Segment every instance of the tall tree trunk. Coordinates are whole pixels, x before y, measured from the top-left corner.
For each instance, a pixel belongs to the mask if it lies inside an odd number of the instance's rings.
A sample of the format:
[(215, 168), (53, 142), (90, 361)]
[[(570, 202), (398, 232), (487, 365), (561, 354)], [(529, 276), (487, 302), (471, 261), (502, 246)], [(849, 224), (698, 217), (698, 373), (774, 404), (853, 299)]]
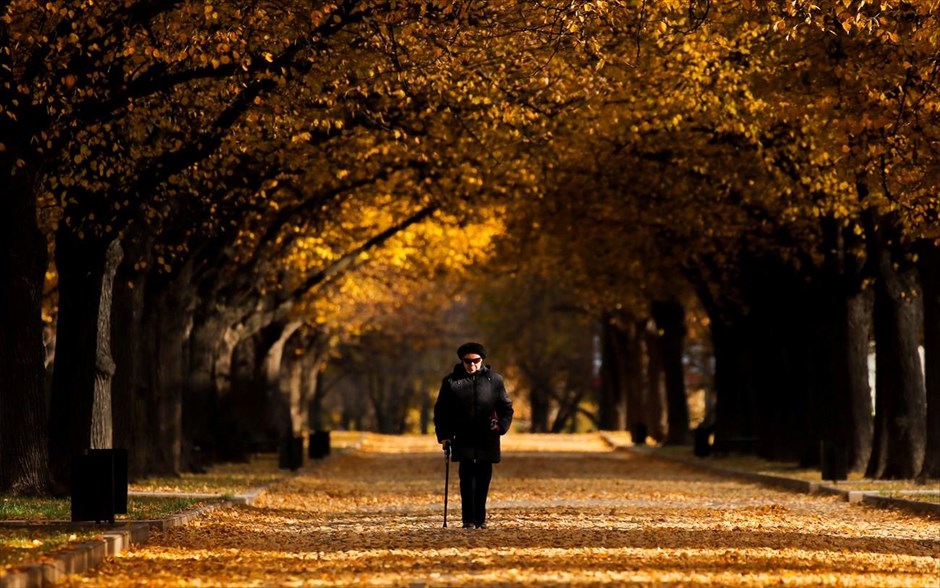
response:
[(101, 289), (101, 295), (98, 314), (98, 334), (97, 344), (91, 431), (91, 449), (112, 449), (114, 433), (112, 407), (112, 380), (116, 367), (111, 351), (112, 323), (111, 317), (114, 295), (114, 276), (123, 256), (123, 250), (119, 240), (115, 239), (108, 247)]
[(63, 223), (57, 234), (56, 251), (60, 298), (57, 339), (57, 348), (50, 408), (50, 463), (60, 491), (69, 485), (71, 456), (102, 444), (110, 447), (112, 440), (102, 438), (112, 432), (110, 398), (96, 398), (96, 393), (110, 394), (110, 380), (115, 368), (110, 352), (110, 342), (102, 348), (102, 340), (109, 339), (113, 276), (121, 253), (120, 246), (111, 241), (78, 237)]
[(659, 444), (666, 440), (668, 432), (668, 406), (664, 381), (664, 370), (660, 335), (652, 330), (645, 331), (647, 356), (647, 421), (649, 425), (649, 436)]
[(235, 345), (231, 363), (231, 387), (228, 393), (220, 395), (220, 420), (223, 424), (224, 431), (219, 443), (224, 445), (222, 450), (228, 459), (245, 459), (252, 443), (274, 443), (291, 434), (290, 408), (286, 398), (281, 394), (279, 373), (284, 343), (297, 327), (296, 323), (274, 322), (256, 331), (240, 325), (228, 330), (229, 334), (223, 337), (223, 341), (235, 334), (255, 331)]
[(530, 422), (529, 433), (545, 433), (549, 431), (550, 393), (551, 383), (547, 373), (541, 369), (524, 369), (529, 383)]
[(46, 494), (52, 485), (49, 467), (48, 422), (45, 383), (42, 313), (42, 293), (48, 261), (47, 244), (37, 224), (33, 181), (24, 168), (17, 168), (13, 145), (7, 145), (7, 151), (0, 153), (0, 171), (5, 177), (4, 193), (0, 200), (0, 374), (0, 493), (37, 496)]
[(223, 315), (215, 309), (209, 309), (204, 300), (202, 307), (195, 313), (187, 347), (186, 376), (184, 380), (183, 415), (185, 468), (199, 470), (221, 458), (216, 440), (220, 438), (219, 407), (220, 398), (215, 384), (214, 373), (215, 363), (226, 326)]
[(921, 471), (926, 443), (926, 393), (918, 348), (918, 336), (922, 318), (916, 269), (908, 266), (904, 260), (894, 260), (888, 245), (889, 240), (897, 246), (898, 240), (885, 234), (892, 229), (889, 219), (878, 218), (868, 224), (872, 261), (876, 264), (878, 275), (875, 284), (874, 331), (876, 350), (876, 397), (873, 451), (866, 476), (884, 479), (906, 479), (915, 477)]
[(752, 339), (749, 335), (749, 328), (745, 318), (733, 323), (724, 323), (712, 322), (711, 329), (715, 363), (714, 383), (715, 387), (715, 440), (716, 450), (727, 452), (734, 438), (754, 438), (756, 431), (756, 407), (753, 388), (753, 375), (751, 369), (754, 363), (750, 346)]
[(290, 336), (285, 344), (280, 372), (282, 394), (290, 399), (292, 428), (295, 434), (300, 434), (305, 426), (311, 431), (323, 430), (322, 415), (322, 392), (319, 385), (320, 371), (325, 360), (321, 352), (320, 337), (315, 333), (311, 335), (299, 328)]
[(183, 408), (183, 381), (185, 370), (184, 346), (192, 324), (192, 297), (188, 287), (189, 264), (185, 264), (180, 274), (173, 279), (151, 279), (148, 283), (147, 309), (148, 317), (148, 333), (153, 345), (153, 360), (149, 362), (150, 374), (150, 400), (152, 435), (150, 442), (152, 450), (148, 473), (167, 475), (180, 475), (183, 470), (182, 450), (183, 440), (182, 414)]
[(623, 351), (622, 333), (612, 313), (605, 313), (601, 322), (601, 351), (600, 392), (598, 421), (600, 430), (624, 430), (626, 426), (624, 384)]
[[(646, 361), (645, 342), (645, 331), (646, 319), (639, 320), (629, 317), (623, 325), (624, 341), (626, 345), (624, 352), (624, 378), (626, 402), (626, 418), (630, 428), (634, 435), (645, 436), (648, 431), (648, 427), (646, 423), (646, 397), (647, 387), (645, 381)], [(640, 443), (645, 442), (645, 438), (632, 440)]]
[(115, 277), (112, 330), (114, 360), (117, 367), (113, 383), (112, 406), (115, 447), (124, 448), (128, 451), (128, 473), (131, 480), (142, 477), (150, 460), (148, 451), (150, 439), (147, 430), (149, 413), (145, 401), (147, 397), (143, 392), (147, 387), (144, 381), (148, 359), (144, 342), (144, 316), (146, 273), (133, 269), (143, 253), (150, 249), (132, 240), (124, 243), (127, 254)]
[(872, 450), (873, 423), (872, 416), (873, 407), (868, 372), (868, 359), (872, 317), (872, 291), (866, 291), (851, 293), (844, 299), (846, 323), (845, 346), (847, 372), (846, 395), (840, 403), (844, 412), (843, 442), (847, 449), (847, 464), (851, 471), (864, 470)]
[(832, 344), (820, 354), (821, 364), (817, 368), (824, 373), (832, 375), (831, 392), (828, 396), (829, 402), (823, 408), (828, 426), (823, 429), (823, 439), (837, 451), (843, 451), (846, 465), (850, 471), (863, 470), (871, 453), (872, 421), (871, 391), (868, 378), (868, 354), (871, 325), (871, 290), (864, 288), (863, 261), (856, 253), (862, 243), (854, 231), (844, 227), (839, 219), (828, 217), (822, 220), (823, 245), (822, 252), (825, 260), (820, 311), (815, 323), (827, 325), (832, 334)]
[(327, 339), (318, 333), (313, 336), (316, 343), (308, 346), (303, 356), (304, 372), (303, 386), (304, 394), (303, 398), (306, 398), (309, 406), (308, 412), (309, 426), (312, 431), (324, 430), (326, 426), (323, 410), (323, 406), (327, 391), (327, 387), (323, 383), (323, 372), (325, 368), (327, 356), (326, 351)]
[(300, 412), (306, 409), (305, 403), (301, 403), (301, 397), (298, 390), (296, 395), (282, 389), (281, 382), (281, 372), (286, 344), (302, 325), (302, 321), (288, 321), (271, 323), (263, 332), (272, 340), (264, 354), (261, 367), (266, 399), (266, 418), (269, 428), (280, 431), (280, 438), (300, 435), (304, 421), (300, 416)]
[(246, 372), (237, 368), (246, 350), (238, 351), (240, 330), (229, 323), (222, 329), (213, 359), (212, 372), (213, 387), (217, 400), (218, 413), (215, 439), (217, 458), (223, 461), (246, 461), (249, 454), (251, 440), (242, 423), (242, 407), (245, 403), (242, 397), (244, 393), (241, 374)]
[(924, 241), (919, 246), (919, 273), (923, 295), (924, 341), (926, 400), (926, 442), (924, 462), (919, 475), (920, 478), (933, 479), (940, 479), (940, 249), (932, 242)]
[(690, 443), (688, 401), (686, 392), (683, 362), (684, 340), (686, 332), (684, 307), (678, 302), (671, 300), (652, 303), (652, 315), (660, 334), (658, 341), (663, 364), (667, 404), (668, 426), (668, 433), (665, 441), (666, 445), (686, 445)]
[(815, 447), (808, 455), (818, 456), (819, 448), (816, 395), (820, 387), (813, 379), (812, 354), (806, 348), (816, 340), (812, 333), (819, 327), (808, 313), (814, 312), (804, 288), (795, 285), (791, 272), (778, 269), (775, 276), (762, 276), (758, 295), (754, 297), (746, 331), (740, 336), (748, 338), (740, 343), (747, 346), (753, 374), (762, 374), (751, 383), (754, 387), (753, 398), (756, 422), (752, 434), (740, 434), (735, 436), (755, 439), (755, 452), (765, 459), (790, 461), (807, 459), (807, 447)]

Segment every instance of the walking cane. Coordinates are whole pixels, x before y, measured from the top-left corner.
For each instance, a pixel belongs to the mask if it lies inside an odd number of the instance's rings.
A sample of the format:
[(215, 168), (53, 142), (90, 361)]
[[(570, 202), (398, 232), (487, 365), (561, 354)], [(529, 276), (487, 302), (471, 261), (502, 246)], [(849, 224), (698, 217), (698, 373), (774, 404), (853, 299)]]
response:
[(443, 528), (447, 528), (448, 491), (449, 487), (449, 476), (450, 450), (449, 443), (444, 449), (445, 471), (444, 505), (444, 517)]

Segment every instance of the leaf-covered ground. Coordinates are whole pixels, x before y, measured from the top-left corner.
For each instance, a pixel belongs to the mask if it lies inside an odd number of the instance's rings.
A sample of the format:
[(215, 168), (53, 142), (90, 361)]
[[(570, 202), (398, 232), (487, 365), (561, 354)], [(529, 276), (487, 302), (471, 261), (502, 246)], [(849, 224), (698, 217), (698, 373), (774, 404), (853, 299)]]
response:
[(562, 585), (671, 586), (940, 586), (940, 521), (845, 503), (836, 498), (789, 493), (713, 477), (685, 467), (609, 450), (596, 435), (545, 437), (508, 435), (504, 440), (504, 462), (495, 467), (487, 529), (460, 529), (456, 466), (451, 466), (450, 522), (457, 525), (442, 529), (444, 461), (431, 437), (367, 437), (361, 449), (318, 462), (263, 494), (254, 506), (214, 510), (190, 525), (161, 534), (82, 578), (73, 578), (74, 585), (113, 586), (302, 586), (363, 585), (390, 586)]

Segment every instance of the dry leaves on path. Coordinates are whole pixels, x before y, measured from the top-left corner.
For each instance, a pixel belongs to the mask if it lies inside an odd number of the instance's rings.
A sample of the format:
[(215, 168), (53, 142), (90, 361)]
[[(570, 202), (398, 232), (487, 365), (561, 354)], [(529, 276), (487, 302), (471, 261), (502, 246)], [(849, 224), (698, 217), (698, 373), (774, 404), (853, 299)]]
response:
[[(596, 436), (506, 436), (504, 462), (496, 466), (490, 499), (488, 529), (441, 528), (444, 463), (432, 437), (384, 437), (369, 435), (359, 451), (330, 457), (264, 493), (255, 506), (213, 511), (189, 525), (151, 538), (150, 542), (112, 560), (87, 577), (73, 579), (75, 585), (112, 586), (320, 586), (349, 585), (398, 586), (557, 585), (754, 586), (940, 586), (940, 521), (848, 504), (833, 498), (788, 493), (714, 477), (680, 466), (608, 450)], [(456, 467), (452, 466), (451, 520), (460, 522)]]

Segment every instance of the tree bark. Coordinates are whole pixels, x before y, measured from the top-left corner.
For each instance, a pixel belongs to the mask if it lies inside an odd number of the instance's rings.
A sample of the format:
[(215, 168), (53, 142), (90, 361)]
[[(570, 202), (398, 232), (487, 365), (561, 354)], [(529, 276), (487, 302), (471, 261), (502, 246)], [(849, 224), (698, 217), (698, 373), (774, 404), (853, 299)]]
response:
[(728, 451), (733, 439), (754, 438), (756, 433), (756, 409), (752, 371), (753, 361), (749, 328), (745, 319), (736, 322), (724, 324), (713, 322), (711, 326), (712, 339), (715, 361), (715, 370), (714, 377), (716, 402), (715, 445), (717, 451)]
[(625, 346), (623, 363), (626, 404), (626, 418), (633, 435), (645, 436), (641, 439), (633, 439), (634, 442), (642, 444), (648, 431), (646, 420), (646, 395), (647, 387), (645, 383), (646, 360), (645, 343), (645, 326), (647, 321), (630, 317), (624, 323), (623, 330)]
[(658, 341), (663, 364), (667, 404), (668, 432), (664, 444), (671, 445), (686, 445), (690, 443), (689, 414), (682, 357), (686, 332), (684, 308), (677, 301), (665, 300), (652, 303), (652, 315), (660, 334)]
[(113, 382), (112, 406), (115, 447), (124, 448), (128, 451), (128, 475), (132, 481), (144, 475), (149, 461), (150, 438), (147, 432), (149, 412), (144, 402), (146, 398), (144, 380), (148, 356), (144, 339), (144, 328), (146, 272), (135, 270), (134, 266), (150, 248), (131, 240), (124, 243), (127, 254), (115, 277), (112, 330), (114, 360), (117, 367)]
[(875, 283), (874, 334), (876, 347), (875, 420), (873, 451), (866, 473), (870, 477), (885, 479), (907, 479), (915, 477), (921, 471), (926, 443), (926, 393), (918, 348), (918, 335), (922, 317), (916, 270), (903, 260), (894, 260), (888, 242), (897, 243), (897, 239), (885, 235), (891, 228), (889, 219), (879, 218), (869, 222), (868, 230), (871, 259), (876, 265), (878, 273)]
[(624, 430), (626, 426), (625, 403), (623, 369), (623, 351), (622, 335), (612, 313), (605, 313), (601, 322), (601, 350), (602, 356), (600, 376), (601, 380), (598, 417), (599, 429), (615, 431)]
[(272, 338), (276, 337), (265, 352), (261, 367), (265, 390), (268, 427), (279, 431), (281, 437), (301, 435), (304, 420), (300, 413), (307, 408), (301, 401), (300, 388), (293, 394), (290, 389), (284, 390), (281, 385), (281, 373), (286, 343), (304, 323), (296, 320), (274, 323), (266, 329)]
[(82, 239), (63, 223), (56, 237), (56, 258), (59, 275), (59, 311), (56, 355), (50, 407), (50, 461), (58, 493), (69, 487), (71, 457), (99, 444), (111, 445), (112, 440), (102, 438), (113, 430), (110, 420), (111, 398), (96, 398), (96, 394), (110, 394), (110, 380), (115, 368), (110, 352), (110, 342), (102, 343), (110, 337), (110, 319), (113, 277), (121, 251), (112, 241), (90, 237)]
[(147, 332), (153, 346), (152, 361), (148, 362), (150, 396), (148, 400), (152, 436), (150, 442), (152, 450), (148, 469), (149, 473), (164, 475), (180, 475), (183, 470), (183, 428), (182, 423), (183, 401), (183, 381), (185, 370), (185, 343), (192, 326), (192, 296), (188, 286), (189, 264), (184, 264), (179, 273), (171, 278), (153, 276), (148, 280), (147, 299)]
[(649, 435), (656, 443), (661, 443), (666, 440), (668, 432), (668, 407), (664, 379), (664, 370), (660, 334), (651, 330), (645, 332), (647, 356), (647, 421), (649, 425)]
[(114, 295), (114, 279), (117, 268), (123, 257), (123, 251), (120, 241), (116, 239), (107, 248), (104, 273), (102, 277), (101, 294), (98, 315), (98, 332), (92, 415), (91, 432), (91, 449), (111, 449), (113, 445), (114, 431), (112, 413), (112, 380), (116, 367), (111, 351), (112, 323), (111, 318)]
[(923, 296), (924, 341), (926, 401), (926, 441), (924, 461), (918, 477), (925, 479), (940, 479), (940, 250), (935, 243), (924, 241), (919, 246), (919, 274)]
[(0, 171), (5, 177), (5, 193), (0, 199), (0, 373), (4, 374), (0, 380), (0, 493), (38, 496), (47, 494), (51, 486), (51, 476), (48, 464), (48, 416), (46, 403), (42, 313), (42, 295), (48, 257), (46, 241), (37, 224), (35, 200), (31, 178), (24, 168), (18, 169), (15, 162), (18, 157), (10, 144), (8, 150), (0, 153)]
[(839, 405), (844, 408), (845, 418), (842, 441), (847, 447), (847, 463), (851, 471), (865, 470), (872, 448), (873, 425), (872, 414), (873, 408), (868, 372), (868, 359), (872, 317), (872, 291), (866, 291), (851, 293), (845, 298), (846, 342), (847, 386), (846, 395)]
[(221, 436), (219, 417), (220, 398), (214, 377), (214, 368), (226, 326), (223, 315), (204, 301), (202, 307), (194, 314), (193, 327), (187, 342), (186, 375), (184, 380), (183, 419), (185, 436), (184, 453), (187, 469), (200, 470), (221, 458), (217, 444)]

